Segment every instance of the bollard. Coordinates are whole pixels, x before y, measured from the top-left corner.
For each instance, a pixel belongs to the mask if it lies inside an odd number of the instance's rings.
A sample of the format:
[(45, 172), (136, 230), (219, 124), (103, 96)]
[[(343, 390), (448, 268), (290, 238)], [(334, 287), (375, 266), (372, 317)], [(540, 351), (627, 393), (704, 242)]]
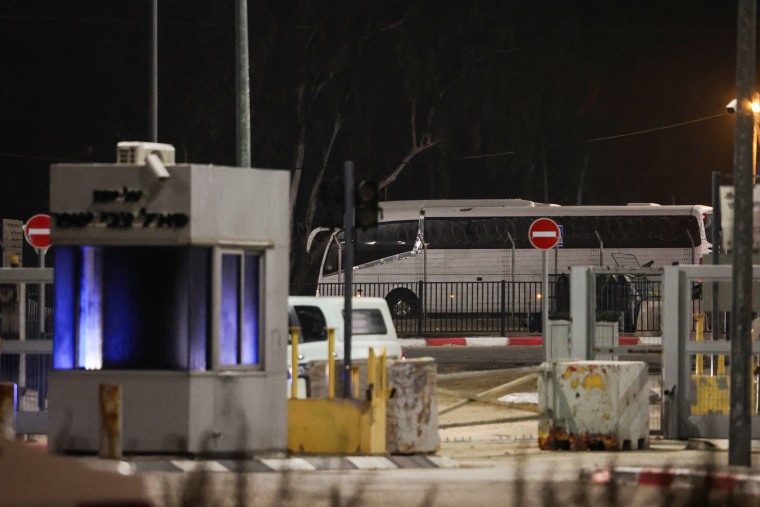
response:
[[(695, 323), (695, 339), (698, 343), (704, 341), (704, 314), (700, 313), (694, 313)], [(698, 353), (696, 356), (696, 375), (704, 375), (704, 358), (702, 353)]]
[(334, 350), (335, 332), (335, 328), (328, 328), (328, 398), (332, 400), (335, 396), (335, 363)]
[(290, 326), (291, 342), (291, 398), (294, 399), (298, 398), (298, 380), (299, 376), (298, 374), (299, 368), (298, 359), (298, 351), (300, 327)]
[(99, 384), (99, 391), (100, 425), (100, 436), (99, 457), (105, 459), (120, 459), (122, 456), (122, 391), (121, 384)]
[(350, 375), (351, 381), (352, 390), (351, 394), (353, 399), (360, 399), (360, 371), (358, 365), (351, 365)]
[(16, 435), (15, 426), (16, 405), (17, 397), (17, 387), (15, 383), (5, 382), (0, 382), (0, 437), (11, 440), (15, 439)]

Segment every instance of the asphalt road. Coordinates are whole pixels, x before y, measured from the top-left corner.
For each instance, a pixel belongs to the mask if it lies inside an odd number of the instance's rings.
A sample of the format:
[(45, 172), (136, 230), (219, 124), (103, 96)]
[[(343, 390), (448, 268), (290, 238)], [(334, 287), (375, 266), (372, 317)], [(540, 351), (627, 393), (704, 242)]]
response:
[(426, 347), (404, 347), (401, 339), (404, 353), (407, 358), (432, 357), (436, 360), (440, 374), (459, 371), (501, 369), (541, 364), (542, 360), (542, 348), (534, 346), (529, 347), (517, 346), (448, 346)]
[[(439, 373), (448, 373), (460, 371), (501, 369), (539, 365), (543, 360), (542, 346), (444, 346), (422, 347), (404, 347), (403, 340), (401, 340), (403, 350), (406, 358), (433, 357), (436, 361)], [(621, 356), (619, 360), (643, 361), (648, 363), (650, 373), (660, 372), (661, 360), (660, 355), (650, 354), (632, 354), (625, 356)]]

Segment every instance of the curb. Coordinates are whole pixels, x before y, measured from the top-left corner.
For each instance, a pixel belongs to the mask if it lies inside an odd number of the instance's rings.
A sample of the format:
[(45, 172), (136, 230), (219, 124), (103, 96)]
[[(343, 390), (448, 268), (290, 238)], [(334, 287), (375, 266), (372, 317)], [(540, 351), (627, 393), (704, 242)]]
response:
[[(540, 336), (515, 336), (513, 337), (462, 337), (440, 338), (418, 338), (400, 339), (402, 347), (448, 346), (541, 346), (544, 339)], [(635, 336), (619, 336), (619, 346), (632, 346), (642, 344), (641, 340)]]
[(596, 484), (607, 484), (611, 483), (676, 489), (685, 488), (692, 489), (701, 488), (707, 491), (719, 491), (740, 492), (752, 495), (760, 495), (760, 476), (755, 476), (744, 474), (682, 468), (653, 468), (617, 467), (615, 468), (606, 468), (590, 471), (590, 482)]
[(393, 455), (388, 457), (378, 456), (313, 456), (282, 458), (265, 458), (241, 460), (228, 459), (208, 460), (178, 459), (165, 458), (161, 459), (133, 459), (128, 461), (133, 473), (176, 472), (188, 473), (201, 471), (226, 473), (235, 472), (273, 472), (296, 471), (337, 470), (376, 470), (410, 468), (456, 468), (459, 464), (444, 456), (419, 456)]

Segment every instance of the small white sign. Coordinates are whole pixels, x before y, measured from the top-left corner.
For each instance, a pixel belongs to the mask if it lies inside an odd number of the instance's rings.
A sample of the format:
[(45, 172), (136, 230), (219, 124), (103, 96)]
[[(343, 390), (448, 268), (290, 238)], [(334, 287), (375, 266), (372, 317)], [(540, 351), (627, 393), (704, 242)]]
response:
[(19, 220), (3, 219), (2, 246), (3, 256), (2, 267), (20, 267), (22, 262), (24, 232), (23, 231), (23, 222)]
[[(720, 193), (721, 218), (722, 236), (722, 243), (723, 249), (727, 252), (731, 252), (733, 248), (734, 208), (735, 199), (733, 186), (720, 186)], [(755, 185), (753, 192), (753, 224), (752, 228), (753, 240), (752, 250), (756, 250), (760, 249), (760, 186)]]

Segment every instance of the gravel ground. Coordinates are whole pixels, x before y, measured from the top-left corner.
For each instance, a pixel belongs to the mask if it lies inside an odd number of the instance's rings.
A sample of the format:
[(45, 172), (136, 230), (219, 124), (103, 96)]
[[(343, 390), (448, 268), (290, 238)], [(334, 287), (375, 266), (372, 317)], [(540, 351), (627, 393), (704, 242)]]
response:
[[(462, 466), (495, 466), (499, 460), (511, 455), (539, 451), (537, 440), (537, 420), (513, 422), (502, 422), (494, 424), (474, 424), (492, 420), (536, 416), (530, 409), (537, 406), (532, 404), (518, 404), (513, 408), (504, 407), (478, 401), (471, 401), (465, 405), (439, 416), (439, 426), (455, 423), (474, 423), (466, 426), (440, 429), (441, 449), (439, 453), (456, 461)], [(472, 395), (481, 393), (524, 376), (520, 374), (500, 372), (483, 372), (482, 376), (463, 379), (439, 380), (438, 385), (444, 389)], [(439, 410), (449, 407), (463, 399), (439, 392), (438, 399)], [(517, 392), (536, 393), (537, 381), (533, 380), (518, 387)], [(489, 396), (489, 400), (496, 401), (507, 392)]]

